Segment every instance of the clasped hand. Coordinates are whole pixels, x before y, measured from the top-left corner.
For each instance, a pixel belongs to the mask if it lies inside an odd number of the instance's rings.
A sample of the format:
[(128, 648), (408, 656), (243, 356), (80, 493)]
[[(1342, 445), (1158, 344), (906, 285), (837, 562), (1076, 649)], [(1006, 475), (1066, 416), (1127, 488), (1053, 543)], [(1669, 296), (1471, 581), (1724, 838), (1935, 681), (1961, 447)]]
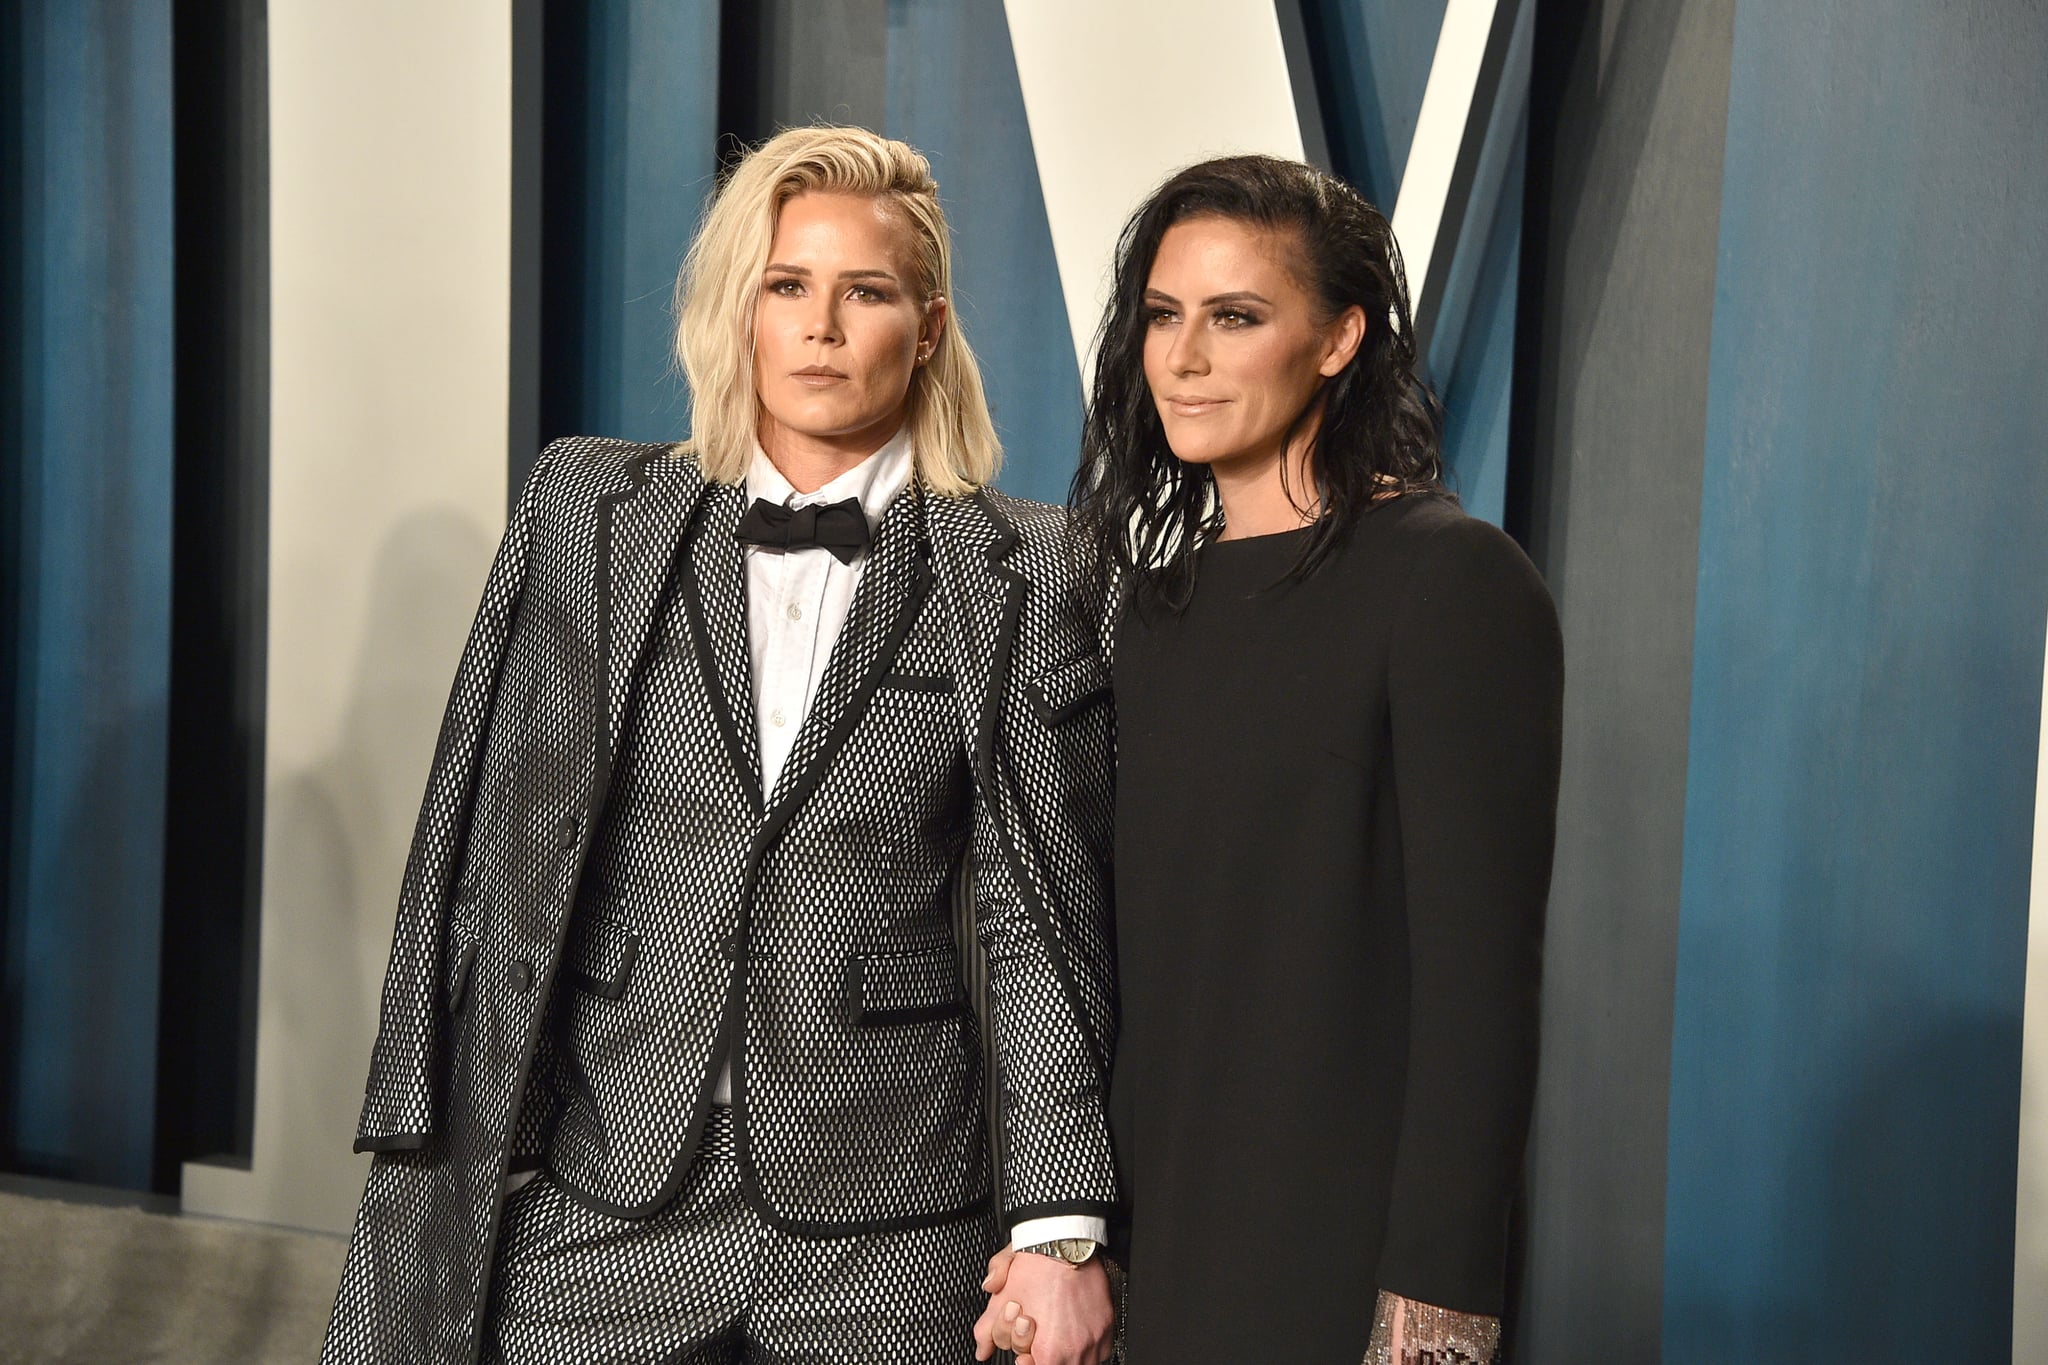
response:
[(983, 1288), (990, 1293), (989, 1303), (975, 1326), (976, 1360), (987, 1360), (997, 1349), (1016, 1351), (1018, 1365), (1101, 1365), (1111, 1359), (1116, 1328), (1108, 1278), (1099, 1256), (1077, 1267), (1049, 1256), (1017, 1253), (1006, 1246), (991, 1257)]

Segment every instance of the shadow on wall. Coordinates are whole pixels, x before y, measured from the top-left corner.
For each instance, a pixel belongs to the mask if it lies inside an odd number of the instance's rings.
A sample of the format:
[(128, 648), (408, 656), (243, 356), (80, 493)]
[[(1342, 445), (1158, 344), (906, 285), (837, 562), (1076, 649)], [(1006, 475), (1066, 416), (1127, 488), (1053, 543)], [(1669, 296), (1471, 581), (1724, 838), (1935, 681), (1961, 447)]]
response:
[[(1573, 51), (1573, 71), (1555, 115), (1559, 129), (1594, 129), (1592, 137), (1558, 137), (1550, 147), (1531, 150), (1532, 166), (1550, 152), (1548, 200), (1572, 209), (1568, 227), (1555, 211), (1541, 230), (1550, 237), (1547, 253), (1571, 272), (1570, 319), (1561, 298), (1537, 299), (1542, 351), (1559, 380), (1546, 398), (1557, 405), (1549, 429), (1566, 432), (1597, 429), (1600, 413), (1576, 413), (1580, 392), (1573, 377), (1587, 374), (1589, 354), (1610, 330), (1627, 329), (1643, 366), (1651, 371), (1690, 359), (1691, 335), (1684, 328), (1674, 337), (1668, 316), (1637, 314), (1637, 273), (1615, 271), (1625, 232), (1657, 229), (1660, 219), (1686, 208), (1688, 177), (1660, 174), (1648, 151), (1660, 102), (1684, 108), (1713, 104), (1674, 87), (1710, 76), (1672, 67), (1672, 56), (1689, 3), (1696, 24), (1704, 10), (1726, 11), (1734, 0), (1600, 0), (1584, 7), (1567, 6), (1546, 43)], [(1569, 538), (1568, 511), (1574, 460), (1546, 460), (1535, 477), (1548, 484), (1534, 500), (1531, 551), (1555, 591), (1562, 580)], [(1684, 386), (1684, 398), (1698, 406), (1691, 425), (1704, 427), (1705, 389), (1703, 368), (1697, 385)], [(1663, 224), (1665, 230), (1690, 243), (1700, 236), (1693, 224)], [(1609, 289), (1624, 291), (1624, 303), (1609, 304)], [(1522, 269), (1542, 272), (1542, 252)], [(1617, 179), (1628, 184), (1629, 193), (1613, 193)], [(1710, 275), (1714, 258), (1709, 250), (1703, 262)], [(1724, 108), (1726, 70), (1719, 73)]]
[(256, 1175), (266, 1192), (266, 1219), (338, 1232), (349, 1227), (361, 1190), (364, 1166), (351, 1153), (402, 871), (448, 693), (492, 548), (471, 518), (437, 508), (411, 516), (393, 529), (375, 555), (359, 653), (330, 747), (312, 763), (272, 774), (266, 843), (265, 944)]
[(1529, 549), (1559, 604), (1567, 664), (1557, 848), (1546, 929), (1538, 1094), (1528, 1160), (1530, 1216), (1514, 1357), (1531, 1365), (1655, 1361), (1663, 1350), (1672, 1009), (1682, 880), (1698, 529), (1733, 0), (1603, 0), (1602, 4), (1541, 10), (1530, 120), (1530, 191), (1519, 322), (1532, 356), (1515, 378), (1529, 487)]

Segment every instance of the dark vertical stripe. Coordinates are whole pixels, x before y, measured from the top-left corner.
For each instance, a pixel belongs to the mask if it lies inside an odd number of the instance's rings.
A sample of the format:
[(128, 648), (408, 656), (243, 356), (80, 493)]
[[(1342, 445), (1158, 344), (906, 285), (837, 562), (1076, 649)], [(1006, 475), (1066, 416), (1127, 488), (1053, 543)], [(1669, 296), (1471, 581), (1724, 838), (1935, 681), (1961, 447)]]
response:
[(181, 5), (176, 12), (176, 455), (170, 716), (168, 737), (155, 1185), (174, 1192), (182, 1161), (225, 1155), (247, 1159), (252, 1144), (262, 810), (268, 519), (268, 222), (266, 32), (262, 0), (220, 6)]
[(788, 127), (824, 122), (856, 125), (880, 130), (886, 121), (889, 0), (838, 0), (826, 5), (812, 0), (753, 0), (753, 39), (738, 61), (752, 61), (756, 138)]
[(512, 0), (511, 167), (508, 393), (508, 511), (515, 504), (543, 443), (543, 263), (545, 208), (544, 174), (547, 162), (547, 15), (551, 7), (543, 0)]
[(718, 168), (721, 175), (729, 172), (750, 148), (775, 131), (766, 113), (758, 52), (761, 45), (763, 7), (759, 0), (722, 0), (717, 94)]
[(1334, 169), (1329, 142), (1330, 119), (1325, 112), (1323, 86), (1328, 74), (1324, 70), (1327, 49), (1320, 49), (1322, 39), (1310, 10), (1318, 8), (1309, 0), (1275, 0), (1282, 45), (1306, 162), (1326, 171)]
[[(1462, 261), (1450, 277), (1446, 307), (1460, 311), (1453, 338), (1448, 315), (1431, 349), (1430, 368), (1445, 405), (1444, 446), (1453, 486), (1469, 513), (1501, 525), (1504, 520), (1511, 406), (1515, 384), (1514, 348), (1521, 255), (1522, 178), (1527, 156), (1513, 118), (1495, 135), (1513, 138), (1490, 217), (1467, 221), (1454, 250)], [(1418, 336), (1429, 337), (1418, 325)]]
[[(542, 0), (540, 215), (538, 282), (539, 336), (534, 375), (538, 427), (532, 452), (514, 452), (508, 496), (515, 500), (540, 447), (562, 435), (589, 434), (584, 399), (586, 380), (585, 338), (590, 325), (583, 306), (587, 216), (585, 206), (592, 184), (589, 162), (589, 0)], [(515, 80), (519, 70), (515, 48)]]

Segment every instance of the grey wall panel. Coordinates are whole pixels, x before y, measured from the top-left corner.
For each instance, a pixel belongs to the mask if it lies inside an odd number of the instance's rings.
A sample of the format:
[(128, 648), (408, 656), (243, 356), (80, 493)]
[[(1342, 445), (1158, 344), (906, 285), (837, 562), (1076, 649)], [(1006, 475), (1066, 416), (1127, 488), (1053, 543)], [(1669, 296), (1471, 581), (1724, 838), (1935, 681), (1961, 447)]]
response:
[(726, 40), (729, 51), (752, 67), (742, 78), (752, 78), (754, 125), (727, 128), (753, 142), (788, 127), (820, 122), (856, 124), (880, 130), (887, 117), (887, 68), (888, 0), (839, 0), (825, 5), (812, 0), (727, 0), (724, 19), (733, 30)]
[(1530, 1224), (1517, 1357), (1521, 1362), (1654, 1361), (1659, 1354), (1671, 1003), (1680, 887), (1699, 505), (1734, 0), (1608, 0), (1569, 20), (1547, 11), (1538, 62), (1548, 65), (1546, 148), (1531, 144), (1531, 166), (1550, 158), (1546, 183), (1532, 187), (1529, 270), (1537, 297), (1525, 442), (1533, 471), (1529, 545), (1561, 605), (1568, 668), (1559, 840), (1546, 952), (1543, 1066), (1531, 1155)]

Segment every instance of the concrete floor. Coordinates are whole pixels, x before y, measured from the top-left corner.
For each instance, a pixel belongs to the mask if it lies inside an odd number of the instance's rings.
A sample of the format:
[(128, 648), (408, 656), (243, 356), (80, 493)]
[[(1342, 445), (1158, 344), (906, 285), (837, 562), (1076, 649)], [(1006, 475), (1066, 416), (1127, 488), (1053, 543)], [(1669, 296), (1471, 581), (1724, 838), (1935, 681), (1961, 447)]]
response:
[(344, 1243), (340, 1238), (120, 1206), (148, 1200), (145, 1195), (116, 1200), (90, 1190), (12, 1179), (0, 1194), (0, 1365), (310, 1365), (316, 1358), (342, 1266)]

